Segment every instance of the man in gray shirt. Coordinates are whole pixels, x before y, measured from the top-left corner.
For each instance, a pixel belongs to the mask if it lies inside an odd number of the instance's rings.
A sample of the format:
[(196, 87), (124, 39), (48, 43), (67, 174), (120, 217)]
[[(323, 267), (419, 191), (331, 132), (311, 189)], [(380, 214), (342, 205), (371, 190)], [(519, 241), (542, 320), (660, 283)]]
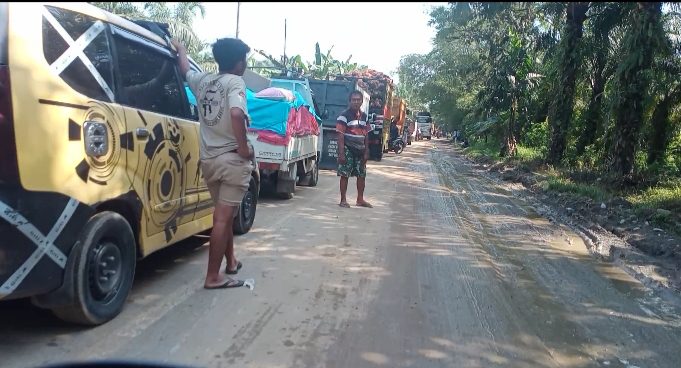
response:
[(239, 287), (243, 285), (243, 281), (223, 276), (219, 273), (223, 255), (227, 259), (226, 274), (236, 274), (241, 267), (241, 263), (234, 257), (233, 235), (232, 231), (234, 215), (248, 189), (252, 168), (253, 149), (248, 143), (246, 135), (247, 110), (245, 90), (245, 84), (242, 78), (247, 66), (247, 55), (250, 49), (242, 40), (231, 38), (222, 38), (213, 43), (213, 55), (219, 67), (219, 73), (202, 73), (191, 71), (185, 48), (175, 40), (171, 41), (178, 51), (178, 61), (181, 72), (197, 99), (200, 125), (200, 162), (203, 175), (215, 205), (213, 216), (213, 226), (210, 238), (208, 267), (204, 287), (208, 289)]

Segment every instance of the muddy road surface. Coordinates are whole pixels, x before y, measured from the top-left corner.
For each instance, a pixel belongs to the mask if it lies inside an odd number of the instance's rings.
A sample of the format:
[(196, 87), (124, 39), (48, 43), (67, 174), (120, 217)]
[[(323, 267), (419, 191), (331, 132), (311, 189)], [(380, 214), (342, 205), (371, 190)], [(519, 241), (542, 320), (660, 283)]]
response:
[[(95, 328), (73, 327), (22, 301), (0, 303), (0, 368), (36, 367), (49, 363), (103, 359), (129, 359), (182, 364), (197, 367), (566, 367), (681, 367), (681, 312), (678, 297), (656, 295), (615, 266), (592, 258), (581, 239), (563, 225), (551, 223), (537, 214), (530, 201), (516, 197), (502, 184), (487, 178), (451, 150), (443, 140), (409, 145), (402, 155), (387, 154), (381, 162), (370, 162), (366, 197), (376, 208), (338, 208), (338, 182), (334, 173), (323, 171), (317, 188), (299, 188), (293, 200), (262, 199), (253, 230), (236, 240), (237, 254), (244, 264), (238, 278), (255, 278), (255, 289), (202, 290), (207, 253), (203, 238), (186, 241), (151, 256), (139, 264), (134, 287), (124, 311), (113, 321)], [(352, 179), (348, 199), (353, 204), (356, 193)]]

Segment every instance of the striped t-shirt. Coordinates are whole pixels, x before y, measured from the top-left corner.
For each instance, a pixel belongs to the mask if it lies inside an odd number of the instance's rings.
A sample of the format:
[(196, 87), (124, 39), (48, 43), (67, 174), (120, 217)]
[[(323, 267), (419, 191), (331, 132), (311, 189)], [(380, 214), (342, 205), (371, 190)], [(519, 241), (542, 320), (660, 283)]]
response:
[(345, 109), (337, 119), (336, 125), (336, 129), (339, 133), (344, 134), (345, 145), (360, 150), (365, 150), (365, 138), (371, 129), (369, 124), (367, 122), (367, 115), (359, 110), (354, 112), (349, 109)]

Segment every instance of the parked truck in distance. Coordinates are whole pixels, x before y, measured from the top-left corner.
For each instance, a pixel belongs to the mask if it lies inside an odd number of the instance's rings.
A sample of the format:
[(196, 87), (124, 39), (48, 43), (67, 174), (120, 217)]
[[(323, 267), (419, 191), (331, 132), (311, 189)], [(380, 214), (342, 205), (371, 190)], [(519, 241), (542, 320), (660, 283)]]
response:
[(416, 128), (420, 134), (421, 137), (426, 139), (431, 140), (432, 134), (433, 120), (429, 111), (421, 111), (421, 112), (417, 112), (416, 117)]

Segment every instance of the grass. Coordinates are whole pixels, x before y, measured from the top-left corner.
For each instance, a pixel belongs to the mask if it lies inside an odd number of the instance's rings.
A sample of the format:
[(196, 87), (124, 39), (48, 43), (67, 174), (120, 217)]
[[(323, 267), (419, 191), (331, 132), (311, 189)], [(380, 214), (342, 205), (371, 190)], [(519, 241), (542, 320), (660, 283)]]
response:
[(543, 159), (544, 154), (541, 150), (534, 148), (521, 146), (517, 146), (517, 155), (516, 159), (523, 161), (535, 161)]
[(606, 201), (612, 196), (604, 190), (596, 186), (580, 183), (576, 183), (567, 178), (559, 177), (551, 177), (547, 181), (548, 185), (546, 189), (558, 192), (569, 193), (575, 194), (601, 202)]
[[(655, 187), (623, 196), (638, 208), (656, 209), (660, 208), (668, 210), (675, 214), (681, 214), (681, 180), (664, 186)], [(541, 171), (548, 178), (544, 189), (560, 192), (576, 194), (600, 201), (605, 201), (616, 195), (621, 195), (623, 193), (611, 192), (598, 186), (570, 179), (567, 171), (563, 170), (544, 167)], [(487, 143), (483, 141), (473, 141), (465, 151), (466, 155), (476, 158), (483, 158), (497, 162), (512, 162), (520, 167), (530, 167), (535, 169), (540, 166), (536, 164), (544, 159), (544, 152), (537, 148), (518, 146), (518, 153), (515, 157), (509, 158), (499, 157), (499, 145), (491, 141)]]
[(627, 199), (637, 207), (646, 208), (659, 208), (667, 210), (677, 214), (681, 213), (681, 185), (671, 187), (658, 187), (646, 189), (642, 192), (628, 196)]
[(483, 141), (475, 141), (470, 143), (470, 146), (465, 149), (466, 154), (474, 158), (485, 157), (493, 159), (499, 159), (499, 146), (496, 144), (491, 142), (487, 143)]
[(574, 180), (570, 179), (569, 169), (548, 167), (542, 164), (544, 157), (544, 152), (539, 149), (522, 146), (518, 146), (518, 153), (515, 157), (509, 158), (499, 157), (499, 147), (497, 143), (476, 141), (464, 150), (465, 154), (475, 159), (483, 159), (489, 162), (504, 162), (513, 164), (518, 168), (537, 172), (546, 179), (541, 184), (542, 188), (549, 191), (567, 193), (588, 198), (598, 202), (605, 202), (617, 196), (623, 197), (632, 203), (637, 213), (649, 219), (653, 224), (681, 235), (681, 179), (668, 183), (630, 193), (609, 190), (600, 186), (591, 184), (592, 180), (578, 178)]

